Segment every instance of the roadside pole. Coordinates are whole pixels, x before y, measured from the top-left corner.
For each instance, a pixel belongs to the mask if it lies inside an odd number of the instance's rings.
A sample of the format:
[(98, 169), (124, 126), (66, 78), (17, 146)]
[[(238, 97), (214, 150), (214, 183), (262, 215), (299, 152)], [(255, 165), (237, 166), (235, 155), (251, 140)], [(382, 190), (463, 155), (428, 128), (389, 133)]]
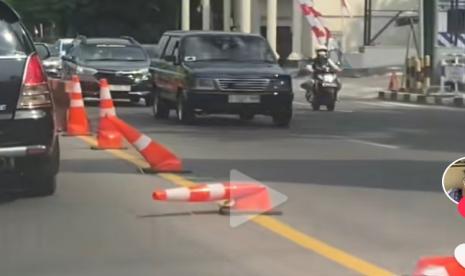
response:
[(437, 0), (422, 0), (422, 4), (423, 8), (421, 18), (428, 19), (423, 21), (423, 32), (424, 42), (423, 40), (424, 55), (430, 55), (432, 63), (431, 65), (432, 69), (431, 70), (433, 73), (432, 78), (435, 83), (438, 79), (434, 73), (436, 70), (436, 66), (438, 63), (436, 52), (437, 23)]

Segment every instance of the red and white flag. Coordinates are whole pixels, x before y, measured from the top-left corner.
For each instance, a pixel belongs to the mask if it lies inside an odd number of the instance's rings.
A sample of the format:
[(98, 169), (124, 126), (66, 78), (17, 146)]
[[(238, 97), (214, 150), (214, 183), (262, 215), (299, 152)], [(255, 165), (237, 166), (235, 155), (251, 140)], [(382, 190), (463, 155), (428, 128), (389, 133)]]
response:
[(299, 0), (300, 4), (301, 10), (303, 14), (309, 23), (312, 31), (317, 40), (320, 45), (324, 45), (328, 43), (332, 35), (329, 29), (325, 26), (322, 18), (322, 14), (314, 8), (314, 0)]
[(351, 8), (347, 0), (341, 0), (342, 9), (343, 13), (347, 16), (352, 17), (351, 10)]

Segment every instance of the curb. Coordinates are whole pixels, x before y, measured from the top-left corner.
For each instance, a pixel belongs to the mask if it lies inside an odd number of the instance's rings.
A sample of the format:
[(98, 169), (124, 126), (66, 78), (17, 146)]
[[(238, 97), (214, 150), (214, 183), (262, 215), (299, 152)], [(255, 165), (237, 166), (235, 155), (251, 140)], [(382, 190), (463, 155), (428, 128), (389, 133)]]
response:
[(465, 102), (463, 98), (446, 97), (436, 96), (428, 96), (420, 94), (407, 93), (403, 92), (379, 91), (378, 94), (378, 98), (381, 100), (392, 101), (417, 104), (434, 105), (445, 106), (460, 107), (465, 108)]
[[(391, 66), (392, 67), (369, 68), (361, 68), (357, 69), (351, 68), (344, 68), (342, 72), (339, 75), (340, 77), (345, 78), (358, 78), (378, 76), (384, 76), (394, 71), (398, 72), (402, 71), (399, 67)], [(284, 67), (285, 71), (290, 74), (293, 78), (297, 78), (310, 75), (307, 71), (301, 68), (291, 67)]]

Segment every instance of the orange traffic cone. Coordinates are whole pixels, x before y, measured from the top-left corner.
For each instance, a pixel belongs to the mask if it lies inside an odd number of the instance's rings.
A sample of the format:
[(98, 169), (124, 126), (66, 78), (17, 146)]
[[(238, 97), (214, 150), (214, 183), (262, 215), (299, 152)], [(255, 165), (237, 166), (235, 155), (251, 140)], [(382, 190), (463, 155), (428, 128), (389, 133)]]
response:
[(112, 117), (108, 117), (108, 119), (141, 154), (150, 165), (151, 170), (144, 170), (144, 172), (154, 172), (159, 173), (166, 172), (179, 173), (183, 172), (182, 165), (182, 161), (177, 158), (173, 153), (163, 146), (155, 142), (147, 136), (138, 132), (138, 131), (118, 118), (114, 116)]
[(225, 213), (237, 212), (242, 213), (263, 213), (271, 211), (272, 207), (268, 189), (267, 187), (256, 183), (220, 183), (214, 184), (201, 185), (189, 188), (177, 188), (153, 192), (153, 199), (159, 201), (175, 201), (198, 202), (208, 202), (225, 200), (228, 202), (223, 206), (221, 207), (220, 212)]
[(454, 257), (431, 257), (422, 259), (418, 262), (413, 276), (460, 276), (465, 275), (465, 269), (456, 261)]
[(394, 92), (398, 92), (400, 89), (400, 84), (399, 79), (396, 72), (392, 72), (390, 79), (389, 86), (388, 85), (388, 90)]
[(123, 142), (123, 138), (120, 132), (116, 128), (109, 120), (109, 117), (116, 117), (116, 113), (115, 109), (111, 95), (108, 83), (106, 79), (102, 79), (100, 82), (100, 119), (97, 138), (98, 142), (98, 146), (92, 149), (124, 149)]
[(90, 130), (87, 114), (85, 109), (79, 77), (74, 75), (72, 78), (71, 90), (69, 95), (70, 99), (70, 107), (68, 112), (67, 135), (70, 136), (87, 136), (91, 134)]

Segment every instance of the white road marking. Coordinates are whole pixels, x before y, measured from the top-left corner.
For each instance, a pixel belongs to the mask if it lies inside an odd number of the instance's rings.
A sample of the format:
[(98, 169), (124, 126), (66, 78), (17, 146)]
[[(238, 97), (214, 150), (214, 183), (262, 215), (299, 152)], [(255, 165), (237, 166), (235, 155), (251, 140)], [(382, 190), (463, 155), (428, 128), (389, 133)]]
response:
[(385, 107), (393, 107), (391, 106), (400, 107), (407, 107), (422, 108), (429, 107), (427, 106), (416, 104), (403, 103), (393, 102), (364, 102), (360, 101), (359, 103), (367, 105)]
[(433, 105), (415, 104), (411, 103), (391, 102), (385, 101), (375, 102), (371, 102), (357, 101), (357, 103), (374, 106), (383, 107), (387, 108), (390, 107), (404, 107), (422, 109), (431, 109), (444, 110), (455, 111), (460, 112), (465, 111), (465, 109), (456, 107), (449, 106)]
[(363, 140), (355, 139), (348, 139), (346, 140), (355, 143), (363, 144), (378, 147), (392, 149), (399, 149), (400, 147), (398, 146), (385, 144), (373, 142)]

